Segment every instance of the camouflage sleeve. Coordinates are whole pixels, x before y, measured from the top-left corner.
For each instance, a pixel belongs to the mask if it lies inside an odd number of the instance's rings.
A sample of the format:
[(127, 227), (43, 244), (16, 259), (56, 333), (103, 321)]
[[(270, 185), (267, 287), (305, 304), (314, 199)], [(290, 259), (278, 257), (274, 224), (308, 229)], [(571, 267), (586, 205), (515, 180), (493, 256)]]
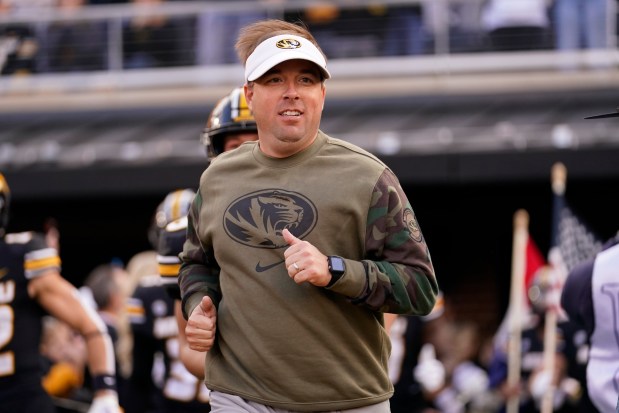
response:
[(373, 192), (371, 206), (368, 212), (365, 243), (366, 249), (366, 259), (362, 261), (365, 272), (365, 286), (360, 296), (354, 299), (354, 302), (380, 312), (403, 314), (424, 315), (429, 314), (435, 303), (438, 292), (438, 286), (428, 248), (413, 210), (397, 178), (390, 169), (386, 169), (377, 182)]
[(199, 220), (202, 203), (201, 193), (197, 192), (188, 214), (187, 232), (183, 250), (180, 255), (181, 265), (178, 277), (178, 282), (181, 292), (183, 315), (187, 318), (205, 295), (210, 295), (216, 308), (221, 298), (219, 283), (219, 267), (214, 258), (212, 249), (206, 248), (202, 245), (198, 235)]

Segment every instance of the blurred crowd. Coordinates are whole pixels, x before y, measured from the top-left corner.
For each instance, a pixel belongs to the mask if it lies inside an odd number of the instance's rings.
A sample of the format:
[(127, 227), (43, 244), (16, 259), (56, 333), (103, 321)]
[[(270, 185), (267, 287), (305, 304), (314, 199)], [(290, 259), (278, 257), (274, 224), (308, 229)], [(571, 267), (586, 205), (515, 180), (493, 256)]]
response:
[[(315, 5), (299, 9), (282, 8), (283, 18), (290, 21), (304, 21), (315, 35), (329, 58), (402, 56), (441, 53), (532, 50), (573, 50), (615, 47), (615, 0), (473, 0), (447, 3), (447, 8), (443, 10), (437, 2), (385, 4), (341, 8), (335, 3), (319, 2)], [(133, 4), (137, 10), (174, 2), (174, 0), (0, 0), (0, 37), (0, 73), (5, 74), (60, 73), (87, 71), (170, 67), (237, 63), (232, 45), (240, 27), (250, 22), (274, 15), (264, 9), (229, 11), (211, 10), (190, 15), (166, 15), (162, 13), (136, 13), (134, 17), (114, 18), (76, 18), (77, 12), (112, 4)], [(11, 17), (27, 18), (55, 7), (64, 14), (62, 19), (11, 24)], [(439, 36), (446, 36), (449, 50), (445, 50), (444, 40)]]
[[(544, 355), (545, 292), (548, 288), (540, 271), (528, 287), (530, 312), (522, 331), (521, 356), (517, 387), (508, 385), (508, 339), (500, 327), (492, 338), (481, 335), (479, 325), (454, 314), (450, 299), (442, 293), (432, 313), (424, 317), (385, 315), (385, 323), (392, 341), (390, 375), (396, 391), (391, 401), (392, 413), (496, 413), (505, 411), (507, 399), (517, 397), (520, 412), (540, 413), (544, 395), (551, 389), (553, 393), (552, 411), (561, 413), (596, 412), (587, 395), (585, 373), (589, 343), (585, 331), (566, 319), (559, 320), (556, 327), (557, 336), (552, 375), (548, 376)], [(115, 346), (119, 400), (125, 412), (168, 412), (162, 401), (166, 398), (208, 401), (208, 391), (195, 376), (190, 375), (178, 362), (178, 332), (170, 302), (159, 280), (157, 254), (154, 250), (138, 253), (125, 265), (117, 262), (101, 264), (91, 271), (80, 290), (106, 323)], [(86, 366), (87, 355), (83, 338), (64, 323), (49, 316), (45, 318), (41, 352), (47, 371), (43, 380), (44, 388), (54, 397), (60, 412), (78, 412), (92, 397)]]

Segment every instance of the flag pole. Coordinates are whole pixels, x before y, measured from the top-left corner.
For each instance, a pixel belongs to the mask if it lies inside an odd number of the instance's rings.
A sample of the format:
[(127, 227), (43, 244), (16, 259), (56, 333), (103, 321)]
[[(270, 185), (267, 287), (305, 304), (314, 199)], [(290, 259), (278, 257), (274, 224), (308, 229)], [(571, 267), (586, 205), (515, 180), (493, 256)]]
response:
[(564, 196), (566, 188), (567, 170), (564, 164), (560, 162), (556, 162), (558, 163), (553, 164), (551, 171), (551, 183), (553, 192), (555, 196)]
[[(514, 215), (514, 222), (511, 277), (510, 302), (508, 307), (511, 314), (509, 320), (508, 351), (508, 370), (507, 383), (509, 389), (518, 389), (520, 386), (521, 372), (521, 343), (522, 321), (524, 309), (524, 303), (522, 298), (524, 293), (524, 281), (526, 269), (526, 250), (528, 235), (529, 216), (526, 210), (520, 208)], [(517, 413), (519, 409), (520, 398), (518, 393), (514, 393), (509, 396), (506, 405), (506, 413)]]
[(545, 315), (544, 338), (543, 370), (551, 374), (552, 380), (549, 386), (543, 396), (540, 412), (543, 413), (553, 413), (553, 402), (555, 387), (554, 381), (555, 373), (555, 357), (557, 337), (556, 333), (557, 323), (557, 313), (555, 309), (547, 309)]
[[(545, 371), (550, 373), (553, 380), (543, 396), (541, 407), (541, 413), (553, 413), (553, 400), (555, 388), (554, 381), (554, 376), (557, 338), (556, 336), (558, 309), (553, 306), (547, 306), (545, 314), (544, 339), (543, 367)], [(563, 197), (566, 189), (567, 170), (563, 163), (557, 162), (552, 166), (551, 173), (551, 184), (554, 197)], [(550, 271), (557, 271), (556, 267)], [(559, 217), (552, 217), (556, 220)], [(558, 276), (554, 273), (553, 276)]]

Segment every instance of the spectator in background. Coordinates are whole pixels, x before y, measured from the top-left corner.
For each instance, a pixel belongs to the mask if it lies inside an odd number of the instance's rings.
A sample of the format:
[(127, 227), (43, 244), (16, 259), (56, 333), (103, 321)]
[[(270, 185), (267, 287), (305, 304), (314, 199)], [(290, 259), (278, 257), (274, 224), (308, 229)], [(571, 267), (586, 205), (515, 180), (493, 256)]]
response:
[[(175, 21), (162, 14), (150, 13), (136, 16), (127, 23), (123, 30), (123, 56), (125, 68), (131, 69), (168, 67), (177, 66), (183, 63), (179, 56), (181, 45), (179, 41), (179, 29)], [(159, 5), (166, 0), (131, 0), (136, 7), (142, 8), (146, 11)]]
[(49, 395), (66, 399), (84, 399), (84, 394), (80, 394), (83, 386), (87, 357), (86, 344), (83, 338), (67, 324), (53, 317), (48, 316), (44, 319), (43, 328), (43, 334), (41, 344), (41, 354), (49, 365), (48, 370), (43, 380), (43, 386)]
[[(119, 333), (119, 327), (125, 310), (126, 298), (123, 288), (123, 283), (126, 282), (127, 275), (123, 269), (113, 264), (102, 264), (93, 269), (84, 281), (84, 285), (91, 293), (99, 315), (106, 325), (114, 346), (115, 352), (118, 353)], [(116, 378), (118, 384), (120, 405), (123, 406), (125, 394), (126, 382), (125, 375), (122, 374), (122, 369), (118, 356), (115, 360), (116, 364)]]
[(286, 21), (294, 21), (299, 20), (304, 22), (311, 31), (316, 39), (322, 46), (323, 51), (327, 57), (337, 56), (337, 51), (334, 47), (338, 42), (338, 38), (342, 33), (339, 32), (346, 27), (346, 17), (342, 20), (342, 10), (336, 5), (326, 2), (317, 2), (299, 11), (295, 10), (289, 10), (284, 16)]
[(130, 0), (89, 0), (89, 4), (94, 5), (113, 4), (121, 4), (126, 3)]
[(424, 53), (425, 44), (427, 35), (423, 19), (423, 9), (421, 4), (398, 6), (392, 5), (388, 7), (386, 13), (387, 23), (385, 27), (386, 32), (382, 49), (385, 56), (418, 55)]
[(554, 0), (553, 13), (553, 19), (555, 34), (556, 49), (561, 50), (576, 50), (582, 48), (592, 49), (597, 48), (604, 48), (609, 46), (607, 29), (608, 25), (608, 0)]
[[(35, 32), (31, 26), (20, 24), (5, 24), (0, 26), (0, 75), (28, 75), (36, 72), (36, 56), (39, 49), (39, 42), (36, 37)], [(44, 6), (38, 2), (24, 0), (19, 3), (15, 0), (0, 0), (0, 16), (9, 16), (15, 14), (32, 12), (32, 9), (36, 6), (40, 7)]]
[(517, 51), (542, 49), (547, 48), (550, 20), (549, 22), (547, 0), (487, 0), (482, 11), (482, 27), (488, 36), (491, 49), (495, 51)]
[[(468, 411), (483, 412), (495, 411), (496, 405), (488, 396), (488, 373), (480, 362), (480, 355), (481, 345), (477, 325), (466, 321), (453, 322), (438, 328), (444, 331), (434, 331), (435, 338), (431, 336), (421, 351), (418, 364), (414, 371), (415, 376), (422, 384), (423, 391), (425, 396), (437, 410), (446, 413), (464, 413)], [(445, 375), (442, 385), (437, 381), (433, 383), (431, 378), (440, 363), (444, 367)], [(436, 346), (436, 355), (428, 345)]]
[(38, 49), (38, 43), (32, 30), (25, 26), (12, 25), (0, 29), (0, 74), (5, 75), (26, 75), (36, 73), (36, 64), (35, 60)]
[[(431, 407), (431, 403), (424, 396), (421, 383), (416, 379), (414, 372), (415, 368), (418, 364), (418, 360), (421, 349), (429, 337), (428, 332), (431, 328), (431, 323), (442, 317), (439, 323), (443, 323), (444, 303), (442, 292), (438, 294), (436, 303), (431, 313), (422, 317), (415, 317), (401, 316), (394, 314), (385, 314), (385, 327), (389, 335), (392, 347), (389, 362), (389, 374), (394, 387), (394, 395), (390, 398), (391, 413), (421, 413)], [(428, 380), (438, 379), (442, 381), (444, 377), (444, 369), (435, 374), (426, 376)]]
[[(107, 29), (105, 21), (93, 20), (69, 20), (54, 22), (44, 30), (44, 35), (42, 39), (42, 49), (40, 55), (40, 69), (44, 72), (72, 72), (102, 70), (107, 69)], [(85, 0), (57, 0), (57, 8), (68, 16), (79, 11), (87, 4)]]
[(197, 65), (216, 65), (238, 63), (236, 55), (234, 51), (234, 44), (238, 35), (240, 28), (251, 23), (262, 19), (266, 17), (266, 12), (262, 11), (243, 11), (225, 12), (214, 10), (210, 10), (203, 13), (198, 17), (197, 30)]
[(392, 413), (423, 413), (439, 411), (445, 413), (464, 413), (474, 405), (473, 412), (488, 412), (495, 406), (489, 406), (486, 400), (488, 377), (483, 367), (479, 365), (478, 358), (480, 346), (476, 328), (470, 323), (462, 322), (458, 324), (444, 315), (445, 310), (443, 294), (439, 293), (435, 307), (429, 315), (422, 317), (411, 317), (386, 315), (386, 324), (392, 343), (392, 352), (389, 363), (390, 369), (390, 376), (394, 384), (394, 394), (390, 401)]
[[(284, 14), (284, 20), (293, 22), (302, 21), (308, 28), (320, 44), (325, 55), (330, 58), (350, 58), (366, 56), (378, 56), (382, 54), (383, 40), (387, 22), (387, 6), (377, 3), (372, 4), (366, 7), (340, 8), (336, 5), (325, 2), (318, 2), (300, 10), (290, 10)], [(403, 42), (404, 38), (398, 41)]]

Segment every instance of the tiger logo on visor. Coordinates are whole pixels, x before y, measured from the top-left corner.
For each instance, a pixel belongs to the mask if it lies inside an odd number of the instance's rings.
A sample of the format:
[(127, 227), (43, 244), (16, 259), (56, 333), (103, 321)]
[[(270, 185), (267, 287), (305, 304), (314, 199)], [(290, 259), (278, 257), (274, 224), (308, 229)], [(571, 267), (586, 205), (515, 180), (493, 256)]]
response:
[(297, 40), (293, 39), (280, 39), (282, 40), (277, 41), (276, 46), (277, 48), (284, 49), (294, 49), (299, 48), (301, 47), (301, 43)]

